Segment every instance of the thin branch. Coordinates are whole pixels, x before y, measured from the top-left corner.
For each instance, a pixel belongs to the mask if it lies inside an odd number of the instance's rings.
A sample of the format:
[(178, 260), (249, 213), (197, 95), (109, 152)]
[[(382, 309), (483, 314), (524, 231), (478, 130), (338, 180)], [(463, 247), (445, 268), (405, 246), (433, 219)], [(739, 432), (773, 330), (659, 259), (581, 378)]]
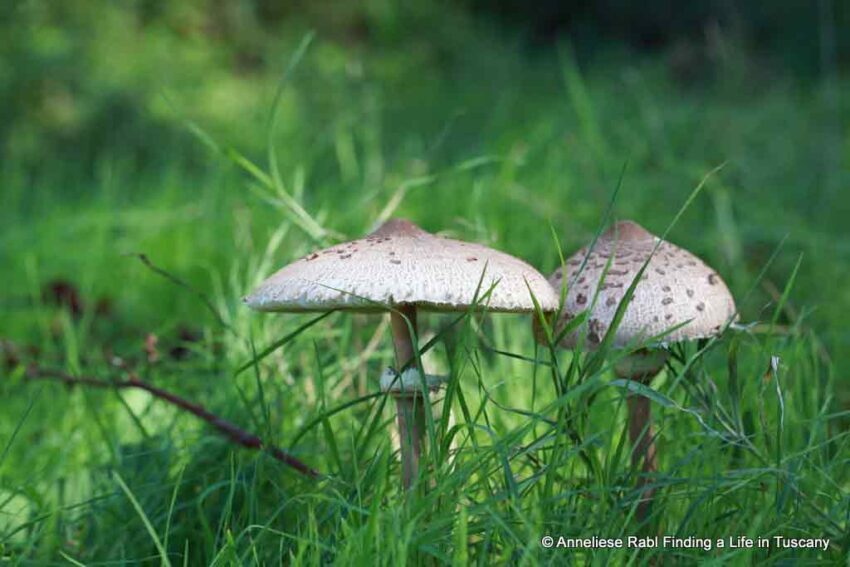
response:
[(105, 389), (140, 389), (146, 391), (156, 398), (163, 400), (205, 421), (232, 442), (245, 448), (265, 451), (277, 460), (293, 468), (302, 474), (311, 478), (322, 478), (323, 475), (287, 452), (275, 446), (266, 445), (261, 438), (210, 412), (204, 407), (141, 380), (133, 373), (129, 373), (126, 380), (109, 381), (83, 376), (73, 376), (58, 370), (44, 369), (32, 364), (27, 371), (27, 379), (32, 380), (50, 380), (59, 381), (70, 387), (77, 386), (86, 386)]

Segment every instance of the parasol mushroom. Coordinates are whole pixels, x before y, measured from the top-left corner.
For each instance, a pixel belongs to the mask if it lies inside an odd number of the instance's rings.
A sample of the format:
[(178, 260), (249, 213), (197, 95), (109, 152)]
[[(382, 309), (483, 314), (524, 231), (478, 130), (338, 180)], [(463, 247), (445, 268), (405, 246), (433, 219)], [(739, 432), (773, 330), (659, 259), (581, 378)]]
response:
[[(587, 321), (586, 346), (591, 349), (598, 348), (613, 322), (620, 302), (646, 262), (646, 267), (611, 341), (612, 348), (632, 348), (659, 336), (658, 344), (632, 351), (614, 365), (617, 377), (648, 384), (664, 366), (668, 356), (665, 347), (672, 343), (707, 338), (720, 334), (737, 316), (735, 302), (727, 286), (716, 272), (693, 254), (659, 238), (632, 221), (620, 221), (601, 235), (594, 246), (582, 248), (549, 277), (549, 282), (558, 290), (567, 285), (565, 304), (558, 327), (580, 312), (591, 309)], [(648, 482), (646, 474), (658, 470), (649, 398), (631, 393), (627, 399), (633, 466), (645, 473), (641, 484)], [(580, 329), (565, 335), (559, 346), (573, 350), (580, 339)], [(653, 491), (646, 488), (643, 492), (639, 514), (644, 516)], [(542, 342), (539, 324), (535, 320), (535, 335)]]
[(481, 245), (435, 236), (404, 219), (391, 219), (364, 238), (313, 252), (279, 270), (260, 285), (245, 301), (249, 307), (260, 311), (303, 312), (342, 310), (357, 312), (390, 312), (397, 369), (382, 376), (382, 389), (395, 397), (401, 449), (403, 487), (408, 490), (417, 477), (424, 429), (424, 407), (427, 395), (422, 388), (434, 389), (440, 385), (434, 377), (422, 375), (417, 367), (417, 311), (463, 311), (477, 307), (496, 312), (530, 312), (535, 310), (535, 300), (544, 312), (558, 309), (558, 297), (542, 275), (526, 263), (512, 256)]

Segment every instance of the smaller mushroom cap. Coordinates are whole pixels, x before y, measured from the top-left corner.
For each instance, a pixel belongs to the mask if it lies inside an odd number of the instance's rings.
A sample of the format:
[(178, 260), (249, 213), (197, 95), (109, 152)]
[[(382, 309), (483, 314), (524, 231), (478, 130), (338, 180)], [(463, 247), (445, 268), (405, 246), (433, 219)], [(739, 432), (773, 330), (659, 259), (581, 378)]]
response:
[[(560, 267), (548, 279), (557, 290), (567, 281), (567, 295), (561, 322), (589, 308), (597, 296), (588, 318), (587, 345), (591, 349), (600, 343), (612, 323), (622, 298), (645, 262), (649, 262), (616, 331), (612, 346), (619, 348), (640, 343), (663, 334), (662, 344), (709, 337), (719, 334), (729, 322), (737, 318), (735, 302), (727, 286), (715, 271), (691, 253), (659, 238), (632, 221), (620, 221), (600, 237), (591, 251), (585, 246), (565, 262), (566, 276)], [(564, 337), (560, 345), (566, 348), (575, 348), (578, 338), (577, 332)], [(610, 258), (610, 266), (602, 282), (602, 277)]]
[[(543, 275), (522, 260), (482, 245), (434, 236), (407, 220), (395, 219), (387, 222), (366, 237), (314, 252), (284, 267), (261, 284), (245, 301), (251, 308), (262, 311), (304, 312), (338, 309), (370, 312), (402, 305), (412, 305), (429, 310), (444, 311), (466, 310), (477, 300), (487, 310), (505, 312), (528, 312), (534, 310), (532, 293), (544, 312), (558, 309), (559, 298)], [(482, 298), (492, 288), (489, 297)]]

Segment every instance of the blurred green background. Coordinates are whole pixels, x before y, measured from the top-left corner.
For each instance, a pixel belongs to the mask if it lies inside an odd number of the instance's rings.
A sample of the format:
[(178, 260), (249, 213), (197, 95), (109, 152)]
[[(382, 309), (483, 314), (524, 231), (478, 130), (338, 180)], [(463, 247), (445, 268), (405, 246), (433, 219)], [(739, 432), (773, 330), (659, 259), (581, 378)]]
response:
[[(266, 169), (270, 111), (278, 84), (297, 45), (311, 32), (317, 36), (281, 94), (274, 136), (277, 162), (286, 187), (331, 229), (351, 237), (364, 232), (399, 189), (410, 187), (398, 210), (426, 227), (498, 243), (548, 272), (558, 263), (546, 223), (552, 223), (566, 251), (578, 247), (596, 228), (624, 164), (629, 164), (615, 212), (660, 232), (707, 170), (726, 164), (671, 237), (717, 265), (740, 297), (782, 241), (782, 249), (765, 274), (767, 284), (781, 289), (800, 253), (804, 258), (793, 300), (833, 352), (842, 352), (850, 342), (844, 319), (850, 305), (846, 220), (850, 213), (847, 79), (850, 9), (844, 1), (640, 3), (616, 1), (523, 2), (342, 2), (90, 1), (44, 2), (14, 0), (0, 17), (0, 177), (2, 184), (2, 262), (6, 266), (5, 305), (13, 306), (50, 278), (66, 279), (116, 304), (125, 320), (154, 326), (162, 308), (188, 318), (197, 306), (151, 290), (160, 283), (140, 277), (131, 287), (120, 284), (139, 269), (120, 252), (157, 251), (159, 261), (207, 288), (210, 273), (226, 273), (241, 253), (234, 231), (261, 247), (281, 212), (251, 195), (248, 176), (191, 134), (190, 124)], [(758, 320), (772, 299), (760, 283), (742, 306), (746, 321)], [(8, 335), (15, 310), (3, 318)]]
[[(248, 314), (239, 299), (272, 270), (316, 247), (317, 240), (299, 227), (280, 192), (290, 195), (335, 239), (359, 237), (387, 214), (408, 217), (428, 230), (486, 243), (521, 257), (548, 274), (560, 263), (550, 224), (567, 254), (586, 243), (598, 229), (622, 171), (624, 180), (612, 212), (661, 233), (705, 174), (722, 165), (668, 237), (716, 266), (738, 299), (743, 324), (769, 321), (798, 261), (801, 265), (778, 324), (812, 338), (796, 350), (811, 349), (836, 385), (826, 396), (833, 413), (850, 410), (847, 315), (850, 311), (850, 99), (850, 2), (843, 0), (760, 2), (643, 0), (450, 2), (209, 0), (7, 0), (0, 12), (0, 330), (5, 380), (0, 401), (0, 440), (13, 448), (0, 462), (0, 487), (25, 485), (30, 513), (76, 502), (53, 483), (71, 470), (94, 466), (103, 454), (69, 448), (100, 447), (90, 416), (112, 411), (97, 427), (135, 440), (134, 429), (119, 407), (76, 397), (59, 412), (45, 400), (30, 405), (31, 387), (20, 383), (22, 365), (35, 360), (74, 373), (103, 371), (113, 356), (145, 365), (145, 336), (156, 334), (165, 362), (147, 377), (249, 424), (231, 385), (231, 370), (251, 355), (243, 344), (230, 341), (197, 297), (145, 268), (132, 254), (145, 252), (153, 262), (209, 297), (225, 321), (243, 334), (271, 340), (298, 322)], [(56, 559), (57, 548), (92, 558), (116, 557), (116, 546), (137, 558), (148, 541), (141, 527), (130, 535), (80, 546), (70, 542), (31, 538), (22, 556)], [(321, 327), (325, 347), (343, 332), (339, 360), (364, 347), (373, 323), (341, 318), (344, 327)], [(312, 345), (276, 366), (289, 385), (312, 372)], [(533, 348), (527, 333), (496, 322), (497, 337), (526, 352)], [(382, 350), (369, 361), (369, 392), (390, 352)], [(229, 459), (204, 456), (193, 465), (201, 477), (218, 465)], [(304, 420), (283, 412), (272, 439)], [(278, 406), (296, 412), (305, 403), (279, 394)], [(85, 482), (73, 491), (78, 500), (90, 496)], [(829, 425), (846, 432), (846, 414)], [(164, 417), (144, 414), (149, 428)], [(354, 397), (340, 386), (335, 400)], [(800, 381), (823, 382), (814, 372)], [(308, 458), (327, 458), (318, 447)]]

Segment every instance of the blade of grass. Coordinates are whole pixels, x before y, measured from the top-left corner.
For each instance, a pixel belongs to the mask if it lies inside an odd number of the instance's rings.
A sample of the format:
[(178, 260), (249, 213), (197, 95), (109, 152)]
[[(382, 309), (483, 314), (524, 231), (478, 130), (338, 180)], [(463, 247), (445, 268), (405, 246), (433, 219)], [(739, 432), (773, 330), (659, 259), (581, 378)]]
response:
[(146, 530), (160, 555), (161, 563), (167, 567), (172, 567), (166, 551), (160, 539), (143, 509), (133, 493), (127, 485), (119, 473), (116, 470), (113, 474), (116, 482), (128, 499), (144, 525)]

